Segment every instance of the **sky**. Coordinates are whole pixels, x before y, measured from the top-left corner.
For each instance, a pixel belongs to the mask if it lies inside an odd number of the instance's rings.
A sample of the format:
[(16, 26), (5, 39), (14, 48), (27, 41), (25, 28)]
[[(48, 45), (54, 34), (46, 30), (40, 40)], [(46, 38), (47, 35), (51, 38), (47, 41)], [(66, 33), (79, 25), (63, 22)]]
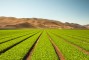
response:
[(82, 25), (89, 24), (89, 0), (0, 0), (0, 16), (12, 17), (23, 18), (41, 18), (48, 19), (57, 20), (63, 22), (77, 23)]

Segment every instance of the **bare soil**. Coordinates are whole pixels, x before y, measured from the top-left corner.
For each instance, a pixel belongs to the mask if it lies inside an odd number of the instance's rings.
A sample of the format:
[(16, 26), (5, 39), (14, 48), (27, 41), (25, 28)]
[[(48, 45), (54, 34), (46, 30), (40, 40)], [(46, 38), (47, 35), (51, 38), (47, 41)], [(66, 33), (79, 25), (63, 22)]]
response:
[(59, 60), (65, 60), (65, 58), (58, 47), (56, 45), (52, 40), (50, 36), (48, 35), (51, 42), (59, 58)]
[(31, 52), (30, 50), (26, 59), (27, 60), (31, 60), (31, 56), (39, 40), (42, 33), (41, 33), (34, 45), (31, 50)]

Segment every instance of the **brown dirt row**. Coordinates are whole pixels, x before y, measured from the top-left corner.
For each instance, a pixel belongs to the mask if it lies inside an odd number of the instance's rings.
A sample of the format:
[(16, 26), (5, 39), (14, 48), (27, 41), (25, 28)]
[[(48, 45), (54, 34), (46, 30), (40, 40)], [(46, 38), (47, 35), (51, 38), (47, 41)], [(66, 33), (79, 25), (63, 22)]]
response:
[(30, 50), (26, 59), (27, 60), (31, 60), (31, 57), (32, 53), (34, 50), (39, 40), (41, 35), (43, 34), (41, 33), (34, 45), (32, 47), (31, 52)]
[(52, 40), (52, 39), (48, 33), (47, 33), (51, 43), (52, 43), (53, 46), (59, 58), (59, 60), (65, 60), (65, 58), (58, 47), (56, 45)]
[(60, 36), (53, 33), (55, 35), (59, 37), (60, 38), (61, 38), (66, 42), (67, 42), (73, 46), (74, 46), (81, 51), (86, 54), (89, 55), (89, 51), (86, 50), (75, 44), (71, 42)]

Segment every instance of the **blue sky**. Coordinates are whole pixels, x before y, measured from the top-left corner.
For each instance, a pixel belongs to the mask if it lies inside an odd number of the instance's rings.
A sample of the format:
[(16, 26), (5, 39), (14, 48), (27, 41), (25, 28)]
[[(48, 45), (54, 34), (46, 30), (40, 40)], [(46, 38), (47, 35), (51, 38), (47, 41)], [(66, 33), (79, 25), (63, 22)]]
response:
[(67, 22), (78, 23), (83, 25), (85, 24), (89, 24), (89, 0), (0, 0), (0, 16), (5, 16), (9, 17), (9, 16), (21, 18), (21, 17), (24, 18), (22, 17), (29, 18), (34, 18), (32, 17), (39, 18), (52, 19), (61, 21), (62, 22)]

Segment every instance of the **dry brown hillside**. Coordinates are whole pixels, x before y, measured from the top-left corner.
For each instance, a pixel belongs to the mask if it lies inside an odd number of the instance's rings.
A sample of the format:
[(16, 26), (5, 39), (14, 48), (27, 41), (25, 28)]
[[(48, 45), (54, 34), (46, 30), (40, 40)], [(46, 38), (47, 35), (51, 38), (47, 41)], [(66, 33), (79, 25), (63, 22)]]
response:
[(8, 17), (0, 17), (0, 29), (5, 28), (52, 28), (65, 29), (88, 29), (86, 27), (78, 24), (72, 23), (67, 23), (69, 22), (63, 23), (59, 21), (52, 20), (37, 18), (22, 18)]

